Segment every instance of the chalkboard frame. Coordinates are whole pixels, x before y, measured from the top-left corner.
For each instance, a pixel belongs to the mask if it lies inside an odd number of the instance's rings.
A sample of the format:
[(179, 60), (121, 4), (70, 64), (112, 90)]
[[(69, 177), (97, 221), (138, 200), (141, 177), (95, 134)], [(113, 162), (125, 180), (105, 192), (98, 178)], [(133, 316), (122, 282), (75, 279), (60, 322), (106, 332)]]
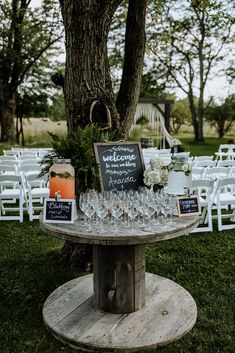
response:
[[(46, 198), (45, 200), (44, 198), (43, 216), (43, 222), (50, 223), (57, 223), (72, 224), (74, 223), (75, 209), (75, 200), (73, 199), (63, 199), (55, 200), (55, 198)], [(71, 203), (71, 216), (68, 220), (64, 220), (52, 219), (47, 217), (47, 211), (48, 203), (52, 201), (56, 203), (56, 202), (61, 203)]]
[[(133, 141), (107, 141), (109, 142), (95, 143), (94, 144), (94, 150), (97, 166), (98, 164), (99, 170), (100, 182), (101, 190), (102, 192), (106, 191), (110, 191), (105, 189), (104, 184), (102, 169), (100, 161), (101, 156), (98, 150), (100, 146), (101, 147), (116, 147), (123, 146), (135, 146), (133, 147), (137, 148), (139, 161), (138, 161), (140, 165), (142, 170), (142, 174), (144, 173), (145, 165), (144, 167), (144, 162), (141, 145), (139, 142)], [(139, 186), (140, 186), (145, 184), (139, 184)]]
[[(176, 199), (177, 209), (179, 218), (180, 217), (185, 217), (195, 215), (201, 215), (201, 208), (200, 201), (198, 195), (191, 195), (189, 196), (186, 195), (182, 196), (177, 196)], [(196, 202), (198, 210), (196, 212), (192, 211), (188, 212), (182, 212), (181, 209), (180, 204), (181, 200), (193, 200), (191, 199), (196, 200)]]

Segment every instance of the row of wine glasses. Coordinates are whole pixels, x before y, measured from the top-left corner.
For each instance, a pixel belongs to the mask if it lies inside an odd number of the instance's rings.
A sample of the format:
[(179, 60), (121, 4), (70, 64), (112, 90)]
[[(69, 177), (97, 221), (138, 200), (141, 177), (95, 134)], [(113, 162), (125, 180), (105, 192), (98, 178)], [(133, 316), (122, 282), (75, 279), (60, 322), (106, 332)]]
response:
[(128, 190), (130, 191), (112, 191), (101, 193), (91, 190), (81, 194), (79, 200), (79, 205), (84, 217), (83, 225), (87, 228), (88, 231), (96, 230), (97, 232), (104, 233), (111, 230), (114, 233), (124, 232), (135, 233), (139, 230), (150, 231), (159, 226), (166, 228), (174, 222), (172, 216), (176, 211), (176, 206), (175, 197), (164, 192), (163, 190), (156, 192), (145, 187), (141, 187), (138, 191)]

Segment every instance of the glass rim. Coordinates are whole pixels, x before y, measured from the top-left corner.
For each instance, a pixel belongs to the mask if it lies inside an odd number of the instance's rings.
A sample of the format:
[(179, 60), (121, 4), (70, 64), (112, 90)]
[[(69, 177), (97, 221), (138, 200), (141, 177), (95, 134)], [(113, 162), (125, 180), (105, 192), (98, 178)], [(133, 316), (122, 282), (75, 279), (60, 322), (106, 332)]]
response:
[(57, 164), (67, 163), (71, 163), (71, 159), (59, 158), (54, 158), (53, 161), (53, 163), (59, 163)]

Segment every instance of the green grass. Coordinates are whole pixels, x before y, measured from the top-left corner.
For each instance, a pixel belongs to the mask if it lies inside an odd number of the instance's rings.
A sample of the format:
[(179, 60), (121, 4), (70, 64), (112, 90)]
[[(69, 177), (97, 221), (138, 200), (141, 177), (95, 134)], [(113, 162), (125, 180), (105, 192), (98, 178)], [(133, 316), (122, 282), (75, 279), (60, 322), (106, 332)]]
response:
[[(41, 311), (45, 300), (52, 291), (65, 282), (81, 274), (75, 269), (64, 268), (56, 263), (54, 256), (62, 246), (63, 242), (44, 235), (40, 229), (37, 220), (32, 223), (25, 221), (24, 223), (0, 221), (0, 353), (70, 353), (75, 351), (54, 339), (47, 331), (43, 324)], [(233, 315), (234, 309), (234, 242), (235, 230), (232, 231), (194, 234), (163, 242), (148, 247), (146, 261), (147, 271), (159, 274), (175, 281), (188, 290), (196, 301), (198, 309), (198, 319), (194, 328), (181, 340), (168, 346), (150, 352), (175, 353), (231, 353), (235, 352)], [(191, 155), (207, 155), (216, 152), (220, 143), (225, 143), (228, 139), (208, 138), (201, 144), (195, 144), (192, 138), (185, 138), (180, 138), (184, 145), (186, 150), (191, 152)], [(1, 144), (0, 149), (2, 155), (2, 150), (11, 147)]]
[[(43, 234), (39, 227), (38, 220), (31, 223), (27, 221), (23, 223), (2, 221), (0, 225), (0, 274), (0, 353), (56, 353), (61, 352), (70, 353), (75, 351), (54, 339), (47, 331), (43, 324), (41, 311), (45, 300), (52, 291), (65, 282), (81, 274), (78, 270), (61, 267), (54, 258), (54, 254), (62, 247), (63, 242)], [(150, 352), (175, 353), (234, 353), (233, 337), (233, 307), (234, 289), (233, 285), (234, 265), (234, 242), (235, 230), (232, 231), (194, 234), (163, 242), (147, 247), (146, 267), (148, 272), (156, 273), (171, 279), (177, 282), (190, 292), (197, 304), (198, 310), (198, 319), (194, 328), (182, 339), (170, 345)]]
[[(185, 150), (190, 152), (191, 156), (212, 155), (217, 152), (220, 144), (228, 143), (229, 137), (220, 138), (214, 137), (206, 137), (204, 142), (200, 143), (194, 143), (193, 136), (189, 137), (179, 136), (179, 138)], [(26, 139), (26, 143), (25, 147), (51, 147), (50, 143), (50, 139), (48, 134), (43, 134), (45, 135), (40, 135), (32, 138)], [(0, 155), (3, 154), (3, 149), (11, 149), (12, 145), (0, 143)], [(138, 140), (137, 136), (135, 140)]]
[(206, 137), (204, 142), (200, 143), (195, 143), (192, 138), (188, 138), (180, 137), (180, 141), (182, 142), (183, 146), (185, 149), (185, 151), (189, 151), (191, 156), (212, 155), (216, 152), (217, 152), (220, 144), (225, 144), (228, 142), (228, 138), (224, 138)]

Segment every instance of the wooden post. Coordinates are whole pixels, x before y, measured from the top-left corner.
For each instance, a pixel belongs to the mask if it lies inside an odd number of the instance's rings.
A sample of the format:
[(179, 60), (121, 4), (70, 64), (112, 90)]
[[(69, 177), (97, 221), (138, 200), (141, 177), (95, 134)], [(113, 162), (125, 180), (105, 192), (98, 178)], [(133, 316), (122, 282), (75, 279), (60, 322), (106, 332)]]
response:
[(144, 245), (112, 246), (94, 245), (93, 248), (94, 284), (95, 300), (98, 308), (104, 311), (112, 313), (128, 313), (136, 311), (142, 308), (145, 303), (145, 252)]

